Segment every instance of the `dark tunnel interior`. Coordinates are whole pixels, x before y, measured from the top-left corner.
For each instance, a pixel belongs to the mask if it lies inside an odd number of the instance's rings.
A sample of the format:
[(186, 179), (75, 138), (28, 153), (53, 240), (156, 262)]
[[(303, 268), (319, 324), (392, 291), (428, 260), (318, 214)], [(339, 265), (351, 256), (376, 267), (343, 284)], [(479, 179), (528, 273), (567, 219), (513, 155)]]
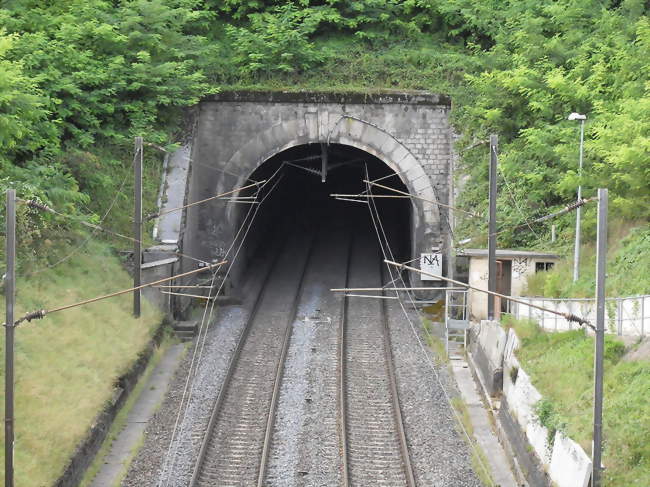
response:
[[(377, 233), (384, 235), (394, 258), (403, 261), (410, 260), (411, 240), (411, 201), (407, 198), (348, 198), (356, 201), (348, 201), (335, 198), (332, 194), (357, 195), (366, 191), (367, 186), (363, 179), (374, 180), (382, 178), (381, 184), (403, 191), (408, 191), (397, 174), (378, 158), (357, 148), (338, 144), (309, 144), (294, 147), (277, 154), (258, 167), (250, 177), (252, 181), (268, 180), (257, 197), (259, 208), (250, 208), (257, 205), (236, 204), (236, 226), (238, 227), (255, 213), (251, 228), (243, 248), (243, 271), (257, 252), (264, 252), (266, 246), (284, 236), (310, 228), (320, 232), (329, 232), (336, 228), (338, 234), (345, 236), (360, 232), (371, 232), (374, 241), (378, 241)], [(393, 192), (372, 186), (372, 194), (396, 196)], [(327, 167), (326, 181), (322, 182), (323, 151), (326, 151)], [(241, 196), (255, 194), (252, 190)]]

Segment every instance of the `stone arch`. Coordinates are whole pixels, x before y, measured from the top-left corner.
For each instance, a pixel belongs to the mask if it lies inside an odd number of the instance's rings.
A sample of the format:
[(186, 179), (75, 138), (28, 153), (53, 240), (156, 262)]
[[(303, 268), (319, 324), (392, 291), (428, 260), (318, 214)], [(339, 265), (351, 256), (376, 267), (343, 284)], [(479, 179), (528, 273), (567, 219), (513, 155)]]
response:
[[(419, 161), (407, 147), (388, 132), (375, 125), (357, 118), (342, 114), (333, 118), (328, 112), (324, 118), (319, 112), (307, 112), (304, 120), (296, 119), (283, 121), (258, 134), (237, 150), (225, 165), (225, 170), (238, 171), (241, 175), (235, 186), (241, 187), (249, 176), (263, 163), (277, 154), (295, 146), (318, 143), (336, 143), (357, 148), (375, 156), (393, 170), (411, 193), (431, 201), (438, 201), (435, 189)], [(439, 207), (413, 198), (413, 230), (425, 241), (427, 246), (436, 245), (435, 238), (441, 236)], [(231, 188), (216, 188), (220, 192)], [(231, 219), (232, 213), (228, 212), (227, 218)], [(247, 168), (242, 175), (241, 168)], [(438, 240), (437, 245), (443, 243)]]

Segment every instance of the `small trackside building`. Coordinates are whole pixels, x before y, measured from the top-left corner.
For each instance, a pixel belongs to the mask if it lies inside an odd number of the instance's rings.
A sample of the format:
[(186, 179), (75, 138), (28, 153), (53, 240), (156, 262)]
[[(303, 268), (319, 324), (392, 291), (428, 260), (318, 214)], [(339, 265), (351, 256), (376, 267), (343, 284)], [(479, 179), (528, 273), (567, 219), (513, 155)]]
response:
[[(528, 251), (501, 249), (497, 249), (496, 253), (497, 263), (497, 292), (511, 296), (520, 296), (526, 291), (527, 279), (530, 275), (543, 271), (550, 270), (561, 257), (555, 254), (532, 251)], [(469, 263), (469, 285), (480, 289), (488, 290), (488, 249), (466, 249), (458, 252), (458, 256), (468, 257)], [(478, 321), (487, 318), (487, 293), (471, 290), (469, 300), (472, 319)], [(496, 297), (495, 310), (497, 314), (507, 311), (508, 303)]]

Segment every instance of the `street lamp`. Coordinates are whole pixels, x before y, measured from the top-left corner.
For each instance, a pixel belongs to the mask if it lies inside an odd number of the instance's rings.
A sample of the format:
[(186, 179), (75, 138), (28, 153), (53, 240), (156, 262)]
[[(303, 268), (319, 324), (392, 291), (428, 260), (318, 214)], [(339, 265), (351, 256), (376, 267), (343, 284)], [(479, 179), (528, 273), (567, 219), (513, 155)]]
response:
[[(580, 247), (581, 207), (579, 206), (576, 210), (576, 227), (575, 238), (574, 259), (573, 282), (577, 281), (579, 277)], [(582, 176), (583, 160), (584, 130), (584, 125), (587, 117), (585, 115), (574, 112), (568, 116), (568, 120), (572, 121), (579, 120), (580, 122), (580, 138), (579, 161), (579, 180)], [(578, 185), (577, 200), (581, 201), (581, 184)]]

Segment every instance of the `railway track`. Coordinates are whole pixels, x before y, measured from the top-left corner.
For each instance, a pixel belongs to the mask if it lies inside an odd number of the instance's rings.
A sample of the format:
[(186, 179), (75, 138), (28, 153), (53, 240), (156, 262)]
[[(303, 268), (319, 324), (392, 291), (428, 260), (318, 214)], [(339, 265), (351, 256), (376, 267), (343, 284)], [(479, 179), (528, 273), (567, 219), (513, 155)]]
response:
[[(339, 340), (339, 430), (343, 471), (342, 476), (344, 486), (400, 486), (415, 487), (415, 483), (400, 408), (392, 356), (385, 299), (344, 297), (340, 317)], [(382, 260), (377, 258), (376, 247), (373, 243), (356, 239), (348, 256), (346, 287), (383, 285)], [(349, 305), (354, 300), (354, 307)]]
[(215, 402), (191, 480), (190, 486), (260, 486), (264, 484), (276, 409), (287, 350), (289, 345), (292, 325), (295, 319), (305, 276), (312, 252), (314, 238), (313, 234), (305, 239), (299, 239), (286, 247), (269, 268), (232, 358), (220, 392)]

